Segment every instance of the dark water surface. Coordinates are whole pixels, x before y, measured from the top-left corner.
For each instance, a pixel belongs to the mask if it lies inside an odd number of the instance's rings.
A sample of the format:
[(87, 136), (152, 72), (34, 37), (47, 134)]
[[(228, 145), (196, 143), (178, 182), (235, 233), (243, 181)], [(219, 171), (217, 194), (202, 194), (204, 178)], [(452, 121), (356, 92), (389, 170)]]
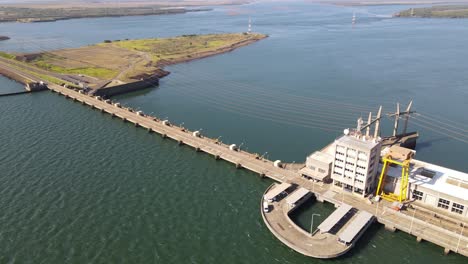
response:
[[(158, 88), (116, 98), (123, 103), (193, 129), (201, 129), (204, 134), (237, 144), (274, 159), (301, 162), (308, 154), (332, 141), (346, 127), (355, 126), (356, 119), (383, 104), (385, 112), (393, 111), (396, 101), (406, 104), (411, 98), (420, 115), (410, 122), (412, 129), (419, 129), (421, 136), (417, 150), (417, 158), (467, 172), (468, 90), (468, 48), (468, 20), (432, 19), (388, 19), (389, 15), (405, 7), (397, 6), (360, 7), (356, 8), (316, 5), (305, 2), (277, 2), (218, 8), (213, 11), (181, 15), (87, 19), (32, 24), (0, 23), (0, 33), (13, 39), (0, 43), (0, 50), (23, 52), (82, 46), (110, 39), (157, 37), (186, 34), (246, 31), (248, 16), (252, 17), (254, 30), (271, 35), (267, 39), (227, 54), (169, 67), (172, 74), (162, 80)], [(284, 246), (271, 235), (261, 220), (259, 204), (262, 193), (271, 184), (271, 180), (260, 180), (256, 175), (163, 139), (48, 92), (0, 98), (0, 263), (339, 263), (466, 263), (466, 258), (453, 254), (445, 257), (441, 248), (428, 243), (416, 244), (416, 239), (404, 233), (389, 233), (378, 225), (370, 229), (351, 253), (337, 260), (324, 261), (303, 257)], [(312, 201), (293, 217), (304, 228), (310, 227), (311, 213), (319, 213), (323, 218), (333, 210), (332, 206)], [(0, 77), (0, 93), (20, 91), (21, 85)], [(359, 21), (353, 29), (350, 22), (354, 10)]]

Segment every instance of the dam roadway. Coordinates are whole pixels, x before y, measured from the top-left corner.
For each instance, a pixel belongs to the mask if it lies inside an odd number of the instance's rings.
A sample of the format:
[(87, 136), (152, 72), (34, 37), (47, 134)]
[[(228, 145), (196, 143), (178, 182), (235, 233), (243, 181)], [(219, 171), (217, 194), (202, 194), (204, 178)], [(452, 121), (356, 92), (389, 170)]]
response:
[[(52, 84), (48, 87), (52, 91), (62, 95), (71, 100), (80, 102), (102, 112), (121, 119), (126, 122), (134, 123), (136, 127), (141, 127), (159, 134), (165, 138), (171, 138), (179, 143), (193, 147), (196, 151), (208, 153), (217, 159), (222, 159), (233, 164), (238, 168), (245, 168), (258, 174), (262, 177), (268, 177), (277, 182), (285, 182), (305, 188), (314, 194), (317, 200), (330, 202), (336, 206), (345, 203), (359, 210), (368, 212), (374, 215), (379, 223), (383, 224), (390, 231), (400, 230), (410, 234), (416, 236), (418, 241), (429, 241), (444, 248), (444, 253), (455, 252), (468, 257), (468, 228), (464, 228), (467, 223), (458, 221), (454, 219), (447, 219), (430, 216), (435, 219), (426, 219), (415, 217), (417, 211), (396, 211), (391, 208), (391, 203), (383, 200), (377, 203), (369, 203), (369, 200), (358, 197), (351, 194), (335, 191), (330, 184), (317, 183), (305, 179), (299, 172), (275, 166), (273, 162), (248, 152), (237, 149), (231, 149), (230, 145), (222, 143), (214, 139), (194, 134), (194, 132), (178, 126), (172, 125), (155, 117), (144, 115), (127, 108), (123, 108), (111, 103), (109, 99), (105, 101), (99, 98), (80, 93), (75, 90)], [(307, 241), (295, 241), (295, 244), (303, 244)], [(295, 250), (302, 253), (298, 248), (291, 247)], [(308, 255), (313, 256), (313, 252)]]

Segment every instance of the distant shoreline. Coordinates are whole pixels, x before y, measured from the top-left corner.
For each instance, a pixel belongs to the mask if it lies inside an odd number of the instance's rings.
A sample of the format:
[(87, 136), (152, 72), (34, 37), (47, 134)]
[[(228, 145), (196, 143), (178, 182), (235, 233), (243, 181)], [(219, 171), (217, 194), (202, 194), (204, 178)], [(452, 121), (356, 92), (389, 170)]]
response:
[(414, 0), (397, 0), (379, 1), (375, 0), (371, 1), (347, 0), (311, 0), (314, 2), (325, 4), (329, 4), (341, 6), (375, 6), (398, 5), (441, 5), (446, 4), (444, 5), (459, 4), (457, 5), (468, 4), (468, 0), (452, 0), (446, 1), (442, 0), (438, 1)]
[(421, 8), (413, 8), (401, 11), (393, 15), (394, 17), (411, 18), (441, 18), (460, 19), (464, 19), (468, 18), (468, 4), (466, 5), (454, 5), (436, 6)]
[(179, 14), (183, 14), (193, 12), (212, 11), (212, 8), (193, 8), (189, 9), (181, 8), (158, 9), (154, 8), (129, 8), (125, 9), (109, 8), (103, 9), (89, 8), (85, 8), (78, 10), (54, 9), (25, 9), (0, 7), (0, 12), (6, 12), (11, 15), (0, 17), (0, 23), (5, 22), (37, 23), (42, 22), (53, 22), (61, 20), (88, 18), (115, 17), (134, 16), (166, 15)]
[(0, 41), (2, 41), (9, 40), (11, 38), (7, 36), (0, 36)]

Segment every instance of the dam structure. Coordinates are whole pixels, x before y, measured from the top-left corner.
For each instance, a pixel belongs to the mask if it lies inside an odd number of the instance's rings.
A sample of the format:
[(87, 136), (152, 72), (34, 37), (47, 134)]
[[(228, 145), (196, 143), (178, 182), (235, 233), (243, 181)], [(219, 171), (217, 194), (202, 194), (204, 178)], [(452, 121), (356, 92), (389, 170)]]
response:
[[(395, 209), (395, 202), (384, 199), (371, 199), (378, 183), (378, 169), (384, 171), (375, 160), (380, 158), (380, 149), (384, 145), (401, 145), (401, 140), (407, 136), (398, 137), (395, 133), (392, 143), (378, 137), (381, 108), (376, 119), (372, 120), (370, 115), (367, 126), (360, 120), (356, 129), (346, 130), (342, 136), (311, 157), (309, 163), (319, 162), (327, 167), (328, 171), (316, 174), (312, 165), (307, 163), (304, 168), (299, 169), (289, 168), (280, 161), (272, 161), (258, 155), (247, 152), (235, 144), (227, 144), (205, 136), (199, 131), (192, 131), (173, 124), (168, 120), (163, 120), (123, 106), (119, 103), (97, 96), (89, 95), (82, 91), (48, 83), (47, 89), (70, 100), (90, 107), (117, 119), (134, 124), (137, 127), (173, 140), (180, 145), (186, 145), (198, 152), (202, 152), (212, 156), (218, 160), (225, 160), (240, 169), (246, 169), (255, 173), (261, 178), (269, 178), (279, 184), (283, 184), (284, 189), (268, 196), (269, 192), (276, 189), (275, 185), (271, 186), (262, 198), (262, 203), (267, 206), (261, 211), (264, 222), (273, 234), (283, 243), (299, 253), (316, 258), (334, 258), (344, 254), (352, 248), (369, 225), (376, 221), (384, 225), (388, 231), (403, 231), (416, 237), (417, 241), (428, 241), (441, 246), (446, 254), (454, 252), (468, 257), (468, 231), (464, 228), (467, 223), (467, 207), (462, 207), (462, 214), (440, 213), (435, 209), (415, 203), (406, 204), (407, 210)], [(303, 202), (312, 197), (319, 201), (333, 203), (338, 210), (322, 223), (317, 225), (319, 229), (308, 232), (299, 228), (289, 219), (288, 214), (299, 207)], [(346, 162), (353, 162), (355, 170), (349, 171), (346, 166)], [(371, 125), (376, 125), (375, 137), (368, 132)], [(354, 150), (355, 160), (348, 159), (350, 155)], [(466, 174), (461, 173), (461, 180), (467, 180)], [(344, 163), (340, 169), (339, 159)], [(369, 182), (360, 182), (363, 177)], [(33, 83), (41, 80), (31, 79)], [(455, 205), (450, 203), (450, 209)]]

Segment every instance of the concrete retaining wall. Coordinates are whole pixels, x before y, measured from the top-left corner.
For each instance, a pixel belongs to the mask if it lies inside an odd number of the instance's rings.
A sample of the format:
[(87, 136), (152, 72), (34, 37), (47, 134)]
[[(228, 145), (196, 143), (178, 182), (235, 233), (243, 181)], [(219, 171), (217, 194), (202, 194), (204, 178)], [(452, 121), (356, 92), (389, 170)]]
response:
[(121, 94), (130, 93), (128, 92), (133, 92), (147, 88), (159, 85), (159, 78), (155, 76), (151, 77), (143, 80), (125, 84), (115, 86), (107, 87), (102, 88), (95, 91), (94, 95), (101, 96), (109, 97)]

